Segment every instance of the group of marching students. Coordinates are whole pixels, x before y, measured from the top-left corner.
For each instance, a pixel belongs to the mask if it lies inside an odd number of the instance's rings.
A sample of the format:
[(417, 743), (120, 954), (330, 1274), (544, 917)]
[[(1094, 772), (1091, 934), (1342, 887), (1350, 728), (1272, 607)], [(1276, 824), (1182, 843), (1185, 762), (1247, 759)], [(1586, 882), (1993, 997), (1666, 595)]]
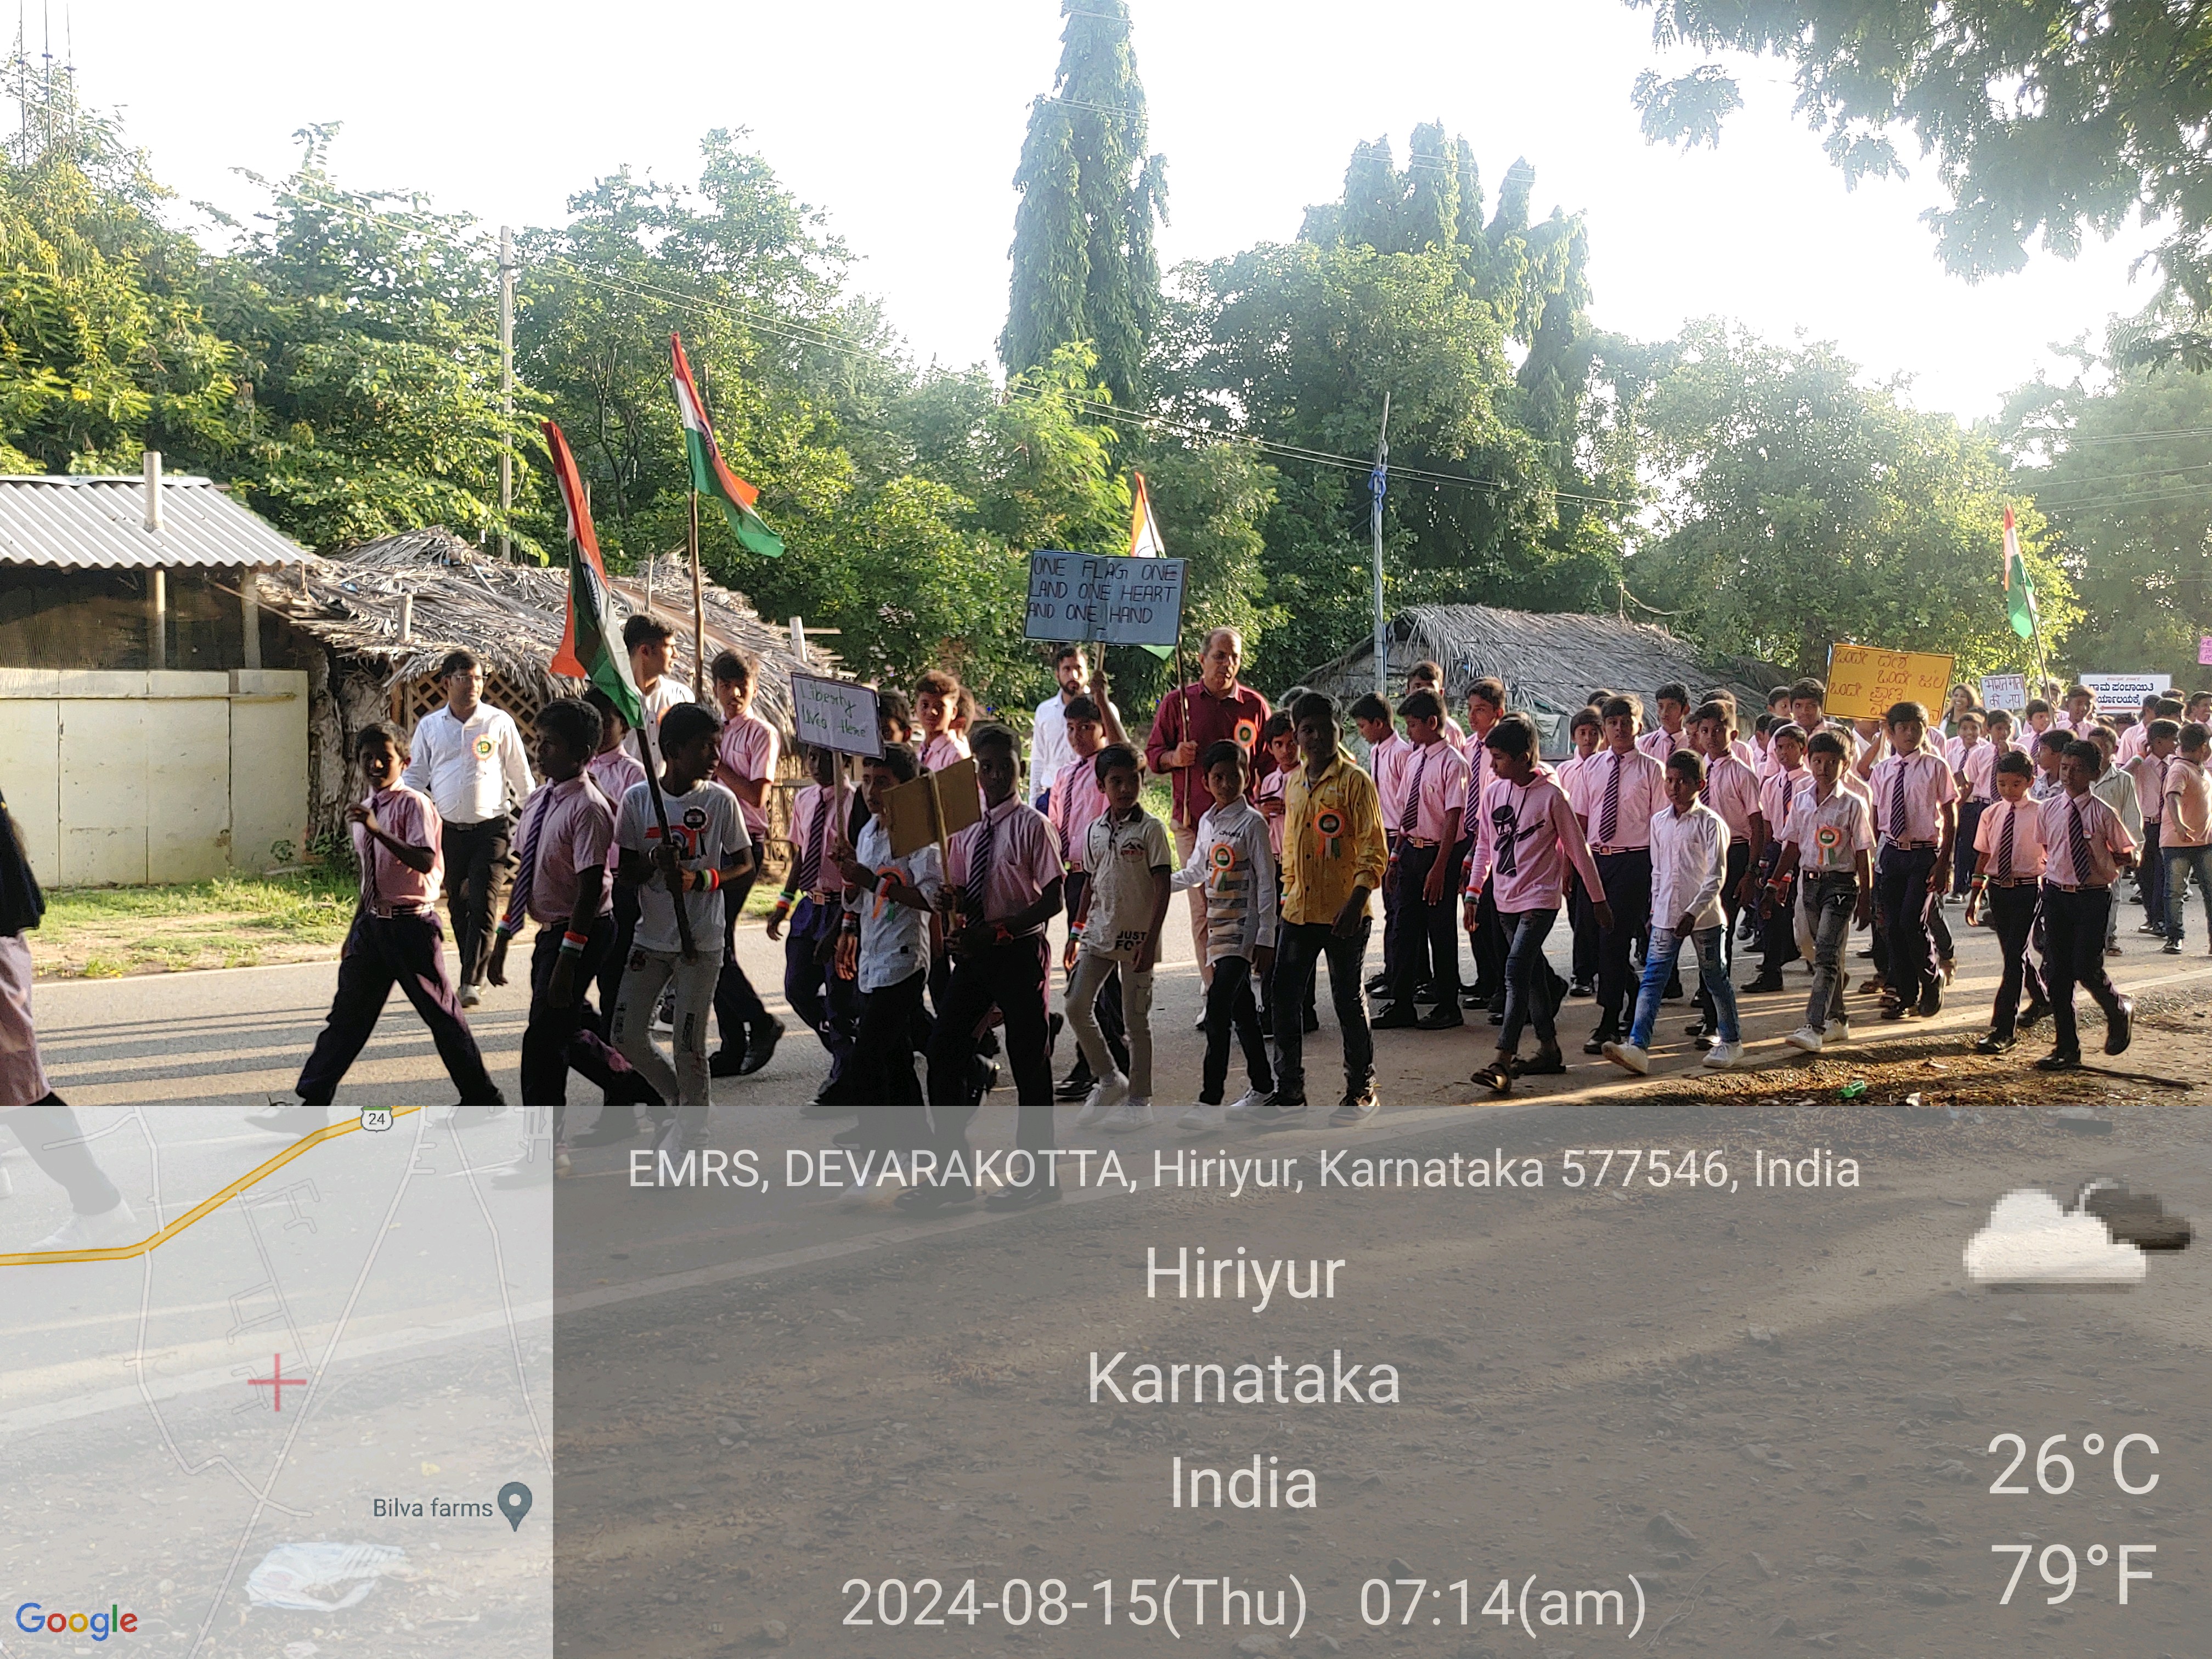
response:
[[(1473, 1079), (1493, 1091), (1567, 1068), (1557, 1020), (1569, 998), (1591, 997), (1597, 1019), (1583, 1051), (1644, 1074), (1686, 956), (1698, 971), (1693, 1039), (1716, 1069), (1742, 1059), (1735, 957), (1758, 947), (1747, 994), (1778, 994), (1793, 959), (1812, 969), (1805, 1019), (1784, 1041), (1814, 1053), (1850, 1036), (1848, 940), (1869, 927), (1872, 1011), (1887, 1021), (1939, 1012), (1953, 965), (1947, 898), (1997, 935), (2004, 971), (1981, 1053), (2002, 1053), (2047, 1014), (2056, 1036), (2045, 1070), (2080, 1065), (2076, 987), (2104, 1010), (2108, 1054), (2129, 1046), (2131, 1006), (2109, 981), (2121, 875), (2135, 872), (2145, 933), (2181, 951), (2187, 885), (2197, 884), (2212, 939), (2212, 792), (2205, 771), (2212, 695), (2149, 700), (2124, 732), (2097, 718), (2086, 689), (2029, 702), (2020, 722), (1959, 690), (1942, 719), (1901, 702), (1880, 720), (1832, 720), (1819, 678), (1779, 686), (1748, 727), (1729, 692), (1660, 686), (1649, 726), (1639, 697), (1599, 690), (1567, 724), (1573, 752), (1555, 764), (1495, 678), (1468, 686), (1455, 719), (1437, 663), (1417, 664), (1400, 702), (1298, 693), (1281, 712), (1239, 680), (1243, 641), (1227, 628), (1207, 638), (1199, 679), (1167, 695), (1140, 749), (1079, 646), (1060, 649), (1057, 693), (1037, 709), (1026, 792), (1022, 739), (941, 669), (878, 696), (880, 746), (848, 788), (838, 756), (815, 750), (792, 805), (787, 881), (766, 921), (785, 951), (784, 1000), (826, 1049), (830, 1070), (807, 1114), (853, 1117), (838, 1142), (900, 1152), (933, 1174), (898, 1200), (921, 1211), (976, 1200), (969, 1121), (1008, 1063), (1018, 1105), (1014, 1173), (988, 1202), (1013, 1209), (1054, 1199), (1055, 1104), (1079, 1103), (1073, 1127), (1117, 1134), (1153, 1125), (1152, 980), (1174, 893), (1185, 890), (1205, 994), (1201, 1086), (1174, 1125), (1188, 1133), (1303, 1123), (1319, 963), (1328, 962), (1346, 1082), (1328, 1122), (1357, 1125), (1377, 1110), (1372, 1030), (1462, 1028), (1474, 1011), (1497, 1028), (1494, 1054)], [(600, 1088), (605, 1107), (580, 1146), (638, 1137), (678, 1152), (705, 1145), (712, 1080), (758, 1072), (784, 1033), (735, 960), (733, 931), (761, 865), (780, 739), (752, 708), (754, 665), (730, 652), (711, 663), (712, 706), (669, 676), (669, 628), (641, 614), (624, 630), (644, 730), (600, 690), (548, 703), (534, 718), (534, 779), (512, 718), (481, 702), (482, 670), (463, 652), (446, 662), (447, 704), (409, 734), (380, 722), (355, 738), (364, 796), (349, 808), (361, 891), (330, 1015), (290, 1097), (255, 1121), (284, 1134), (315, 1129), (396, 986), (424, 1018), (465, 1108), (504, 1108), (465, 1019), (481, 982), (504, 983), (514, 938), (532, 929), (520, 1098), (556, 1108), (556, 1172), (566, 1168), (565, 1091), (571, 1070)], [(981, 816), (944, 843), (894, 852), (885, 799), (899, 786), (973, 757)], [(1168, 823), (1142, 804), (1147, 773), (1172, 782)], [(1382, 971), (1366, 978), (1373, 896), (1383, 908)], [(1564, 977), (1546, 954), (1563, 911), (1573, 939)], [(459, 978), (447, 974), (440, 896), (454, 917)], [(504, 913), (494, 921), (486, 868), (513, 872)], [(1064, 1022), (1078, 1054), (1056, 1083), (1051, 1055)], [(1067, 940), (1055, 974), (1046, 929), (1065, 913)], [(1346, 713), (1366, 752), (1344, 747)]]

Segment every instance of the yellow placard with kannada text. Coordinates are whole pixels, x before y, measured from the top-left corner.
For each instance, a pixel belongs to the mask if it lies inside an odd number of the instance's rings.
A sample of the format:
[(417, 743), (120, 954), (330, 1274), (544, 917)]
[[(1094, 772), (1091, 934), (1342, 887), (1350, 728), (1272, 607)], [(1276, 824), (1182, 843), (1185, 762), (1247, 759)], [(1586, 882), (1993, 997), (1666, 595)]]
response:
[(1832, 647), (1827, 678), (1826, 714), (1838, 719), (1884, 718), (1893, 703), (1917, 701), (1930, 710), (1930, 719), (1940, 719), (1953, 679), (1954, 655), (1891, 651), (1855, 644), (1838, 644)]

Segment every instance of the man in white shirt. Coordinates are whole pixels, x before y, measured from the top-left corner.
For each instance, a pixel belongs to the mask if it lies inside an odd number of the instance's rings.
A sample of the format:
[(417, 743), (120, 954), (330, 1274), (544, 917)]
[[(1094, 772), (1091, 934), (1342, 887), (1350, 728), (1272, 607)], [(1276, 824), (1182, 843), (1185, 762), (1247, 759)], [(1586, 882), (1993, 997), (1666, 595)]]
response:
[(497, 889), (514, 866), (509, 845), (516, 817), (532, 791), (533, 779), (519, 729), (507, 713), (481, 702), (484, 676), (475, 655), (457, 650), (444, 659), (440, 677), (447, 698), (445, 706), (424, 717), (411, 735), (411, 757), (399, 781), (428, 796), (442, 820), (441, 843), (448, 905), (459, 967), (459, 1003), (464, 1008), (477, 1006), (493, 938)]
[(1055, 649), (1054, 669), (1059, 689), (1036, 708), (1032, 724), (1030, 781), (1031, 805), (1039, 811), (1047, 811), (1053, 781), (1076, 757), (1066, 736), (1065, 709), (1077, 696), (1088, 696), (1098, 705), (1105, 744), (1126, 744), (1127, 739), (1117, 710), (1104, 693), (1103, 672), (1093, 678), (1082, 645), (1065, 642)]
[(644, 719), (641, 728), (633, 731), (626, 741), (633, 757), (656, 773), (663, 769), (658, 734), (661, 717), (672, 707), (696, 701), (690, 689), (668, 673), (672, 630), (662, 619), (648, 611), (632, 615), (623, 623), (623, 644), (629, 657), (633, 680), (640, 691)]

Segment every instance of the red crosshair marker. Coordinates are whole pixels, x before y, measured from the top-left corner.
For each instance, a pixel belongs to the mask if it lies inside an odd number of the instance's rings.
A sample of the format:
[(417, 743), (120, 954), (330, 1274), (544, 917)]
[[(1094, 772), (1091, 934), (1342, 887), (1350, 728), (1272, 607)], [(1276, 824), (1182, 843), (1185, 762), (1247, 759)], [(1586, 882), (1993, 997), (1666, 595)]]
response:
[(307, 1386), (307, 1379), (298, 1377), (286, 1378), (282, 1375), (281, 1353), (272, 1357), (272, 1377), (249, 1379), (249, 1386), (271, 1386), (275, 1411), (282, 1413), (282, 1388), (288, 1386)]

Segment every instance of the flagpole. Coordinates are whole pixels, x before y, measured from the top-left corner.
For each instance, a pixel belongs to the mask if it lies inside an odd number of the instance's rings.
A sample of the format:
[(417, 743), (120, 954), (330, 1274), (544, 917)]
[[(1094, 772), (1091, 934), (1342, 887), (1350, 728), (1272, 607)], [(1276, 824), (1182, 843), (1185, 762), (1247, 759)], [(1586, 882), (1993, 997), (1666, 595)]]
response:
[(703, 589), (699, 537), (698, 493), (695, 488), (689, 494), (688, 543), (691, 579), (694, 631), (694, 665), (693, 676), (695, 696), (703, 702), (706, 696), (703, 613)]

